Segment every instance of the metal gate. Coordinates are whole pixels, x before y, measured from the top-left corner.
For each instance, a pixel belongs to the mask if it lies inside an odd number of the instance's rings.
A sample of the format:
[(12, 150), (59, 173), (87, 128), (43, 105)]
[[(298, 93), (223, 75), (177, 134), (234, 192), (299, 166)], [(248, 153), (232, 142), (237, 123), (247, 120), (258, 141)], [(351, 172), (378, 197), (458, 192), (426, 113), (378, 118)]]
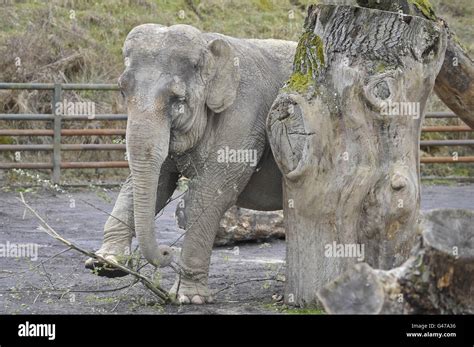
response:
[[(0, 83), (0, 89), (43, 90), (48, 90), (53, 93), (51, 114), (0, 114), (0, 120), (20, 120), (49, 121), (53, 123), (53, 129), (0, 129), (0, 136), (49, 136), (53, 138), (52, 144), (36, 144), (14, 145), (6, 144), (0, 145), (0, 151), (12, 151), (16, 152), (27, 151), (52, 151), (51, 162), (47, 163), (9, 162), (11, 163), (0, 162), (0, 169), (52, 169), (52, 182), (59, 183), (62, 169), (105, 168), (128, 168), (128, 161), (84, 162), (62, 162), (61, 157), (62, 151), (105, 150), (114, 150), (125, 151), (125, 144), (61, 144), (61, 138), (65, 136), (90, 136), (94, 135), (109, 136), (125, 135), (125, 129), (62, 129), (63, 123), (67, 121), (110, 120), (127, 121), (127, 114), (101, 114), (92, 116), (88, 115), (69, 115), (65, 116), (57, 112), (55, 105), (63, 100), (63, 91), (70, 90), (88, 90), (119, 91), (117, 84), (64, 84), (42, 83)], [(454, 157), (421, 157), (421, 163), (474, 163), (474, 156)], [(421, 147), (438, 146), (474, 146), (474, 140), (436, 140), (434, 141), (421, 141)], [(429, 126), (423, 127), (422, 132), (470, 132), (474, 131), (466, 125), (461, 126)], [(426, 114), (425, 118), (456, 118), (457, 116), (450, 112), (431, 112)]]

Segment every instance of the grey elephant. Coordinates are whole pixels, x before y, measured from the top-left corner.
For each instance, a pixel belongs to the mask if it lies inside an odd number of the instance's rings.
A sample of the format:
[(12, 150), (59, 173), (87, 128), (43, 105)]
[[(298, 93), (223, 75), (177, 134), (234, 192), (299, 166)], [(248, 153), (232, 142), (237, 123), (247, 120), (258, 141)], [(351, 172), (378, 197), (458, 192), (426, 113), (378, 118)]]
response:
[[(166, 266), (171, 262), (172, 252), (169, 246), (158, 245), (154, 233), (154, 217), (164, 206), (173, 193), (180, 175), (190, 178), (189, 187), (184, 199), (184, 210), (180, 220), (186, 229), (179, 264), (182, 271), (170, 292), (179, 303), (203, 304), (212, 300), (208, 286), (208, 273), (213, 244), (223, 213), (233, 205), (259, 210), (277, 210), (282, 208), (281, 175), (275, 163), (266, 137), (265, 124), (267, 114), (279, 90), (291, 74), (296, 43), (278, 40), (238, 39), (214, 33), (204, 33), (189, 25), (175, 25), (168, 27), (155, 24), (145, 24), (134, 28), (127, 36), (123, 50), (126, 67), (118, 82), (127, 100), (128, 119), (126, 141), (131, 173), (121, 189), (111, 216), (107, 221), (104, 230), (104, 242), (98, 253), (110, 260), (119, 261), (122, 256), (130, 254), (131, 240), (135, 233), (143, 256), (154, 266)], [(99, 264), (90, 258), (86, 263), (87, 268), (97, 268)], [(103, 275), (112, 276), (112, 272), (103, 271)]]

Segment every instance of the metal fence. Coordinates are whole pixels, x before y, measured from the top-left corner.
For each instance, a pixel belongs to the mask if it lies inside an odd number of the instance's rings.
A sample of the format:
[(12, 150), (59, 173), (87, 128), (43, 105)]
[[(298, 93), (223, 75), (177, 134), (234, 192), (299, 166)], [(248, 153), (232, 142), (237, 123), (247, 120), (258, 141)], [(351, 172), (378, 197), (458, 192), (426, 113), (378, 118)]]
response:
[[(52, 151), (52, 159), (50, 163), (0, 162), (0, 169), (52, 169), (52, 180), (55, 184), (60, 182), (61, 169), (108, 168), (128, 168), (128, 161), (84, 162), (61, 162), (61, 151), (106, 150), (116, 150), (125, 151), (125, 144), (62, 144), (60, 139), (64, 136), (91, 136), (95, 135), (110, 136), (125, 135), (125, 129), (62, 129), (63, 123), (67, 121), (110, 120), (127, 121), (127, 114), (69, 115), (65, 116), (58, 112), (56, 105), (63, 100), (63, 91), (72, 90), (86, 90), (119, 91), (117, 84), (64, 84), (42, 83), (0, 83), (0, 89), (16, 90), (47, 90), (53, 92), (52, 103), (52, 114), (0, 114), (0, 120), (16, 120), (49, 121), (53, 122), (53, 129), (0, 129), (0, 136), (49, 136), (53, 138), (52, 144), (34, 144), (16, 145), (6, 144), (0, 145), (0, 151)], [(454, 157), (421, 157), (421, 163), (474, 163), (474, 156)], [(421, 147), (442, 146), (474, 146), (474, 140), (434, 140), (421, 142)], [(474, 130), (466, 125), (462, 126), (426, 126), (422, 128), (422, 132), (470, 132)], [(426, 118), (457, 118), (452, 112), (431, 112), (426, 114)]]

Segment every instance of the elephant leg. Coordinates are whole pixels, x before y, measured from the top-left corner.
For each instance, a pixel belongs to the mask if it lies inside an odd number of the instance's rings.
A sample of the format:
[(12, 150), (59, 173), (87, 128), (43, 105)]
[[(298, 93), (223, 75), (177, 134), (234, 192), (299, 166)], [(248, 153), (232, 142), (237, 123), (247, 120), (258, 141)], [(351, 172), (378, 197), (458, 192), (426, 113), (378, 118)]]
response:
[(185, 304), (202, 304), (211, 302), (212, 298), (208, 286), (208, 279), (210, 260), (215, 237), (218, 230), (220, 221), (224, 214), (237, 200), (238, 196), (248, 182), (252, 173), (244, 169), (245, 173), (237, 177), (232, 175), (225, 177), (216, 177), (217, 170), (209, 170), (205, 172), (214, 172), (213, 177), (202, 176), (198, 179), (191, 180), (189, 188), (184, 200), (184, 208), (179, 219), (179, 224), (184, 225), (186, 231), (179, 264), (182, 272), (178, 275), (170, 293), (176, 303)]
[[(105, 224), (104, 229), (104, 233), (102, 247), (95, 253), (108, 260), (121, 263), (131, 254), (131, 243), (134, 235), (133, 202), (133, 198), (132, 177), (129, 175), (123, 185), (116, 201), (112, 212)], [(114, 277), (120, 277), (128, 275), (122, 271), (109, 268), (99, 261), (93, 258), (86, 259), (85, 267), (95, 271), (99, 276)]]
[[(104, 231), (103, 243), (101, 247), (96, 253), (108, 260), (120, 263), (125, 264), (131, 253), (131, 245), (132, 239), (135, 235), (134, 230), (133, 191), (132, 176), (129, 175), (123, 185), (119, 194), (112, 212), (105, 224)], [(158, 187), (155, 214), (159, 213), (164, 207), (176, 188), (176, 183), (178, 179), (178, 172), (170, 171), (164, 167), (160, 175)], [(100, 262), (93, 258), (88, 258), (84, 267), (95, 271), (98, 275), (108, 277), (120, 277), (128, 275), (125, 272), (105, 266)]]

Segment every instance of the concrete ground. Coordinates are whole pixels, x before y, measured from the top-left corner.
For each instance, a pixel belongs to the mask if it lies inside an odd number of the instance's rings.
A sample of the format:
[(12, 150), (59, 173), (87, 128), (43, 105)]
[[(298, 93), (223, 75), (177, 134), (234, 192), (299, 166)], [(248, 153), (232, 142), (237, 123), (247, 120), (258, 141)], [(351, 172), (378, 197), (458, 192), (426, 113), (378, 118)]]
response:
[[(215, 293), (215, 304), (200, 306), (157, 305), (153, 295), (140, 284), (128, 287), (133, 280), (130, 276), (117, 279), (108, 279), (95, 276), (83, 266), (85, 256), (73, 250), (57, 255), (67, 247), (49, 236), (40, 229), (38, 221), (17, 199), (20, 194), (16, 191), (4, 191), (0, 193), (0, 244), (13, 243), (39, 243), (38, 259), (6, 257), (0, 259), (0, 314), (101, 314), (134, 314), (180, 313), (195, 314), (230, 314), (269, 313), (279, 312), (277, 306), (273, 305), (272, 296), (283, 294), (283, 282), (263, 279), (284, 275), (285, 244), (282, 239), (264, 243), (247, 243), (229, 248), (216, 248), (213, 253), (210, 274), (210, 286)], [(25, 199), (64, 237), (89, 250), (98, 250), (102, 241), (102, 229), (108, 215), (102, 211), (111, 212), (118, 189), (106, 190), (98, 188), (94, 190), (72, 191), (68, 194), (55, 194), (42, 190), (24, 191)], [(422, 209), (445, 208), (461, 208), (474, 209), (474, 185), (455, 185), (451, 186), (422, 186)], [(173, 201), (156, 221), (160, 243), (171, 244), (183, 233), (175, 226), (174, 211), (177, 201)], [(161, 271), (160, 284), (166, 289), (170, 289), (175, 277), (174, 271), (168, 268)], [(142, 271), (151, 276), (152, 269), (148, 266)]]

